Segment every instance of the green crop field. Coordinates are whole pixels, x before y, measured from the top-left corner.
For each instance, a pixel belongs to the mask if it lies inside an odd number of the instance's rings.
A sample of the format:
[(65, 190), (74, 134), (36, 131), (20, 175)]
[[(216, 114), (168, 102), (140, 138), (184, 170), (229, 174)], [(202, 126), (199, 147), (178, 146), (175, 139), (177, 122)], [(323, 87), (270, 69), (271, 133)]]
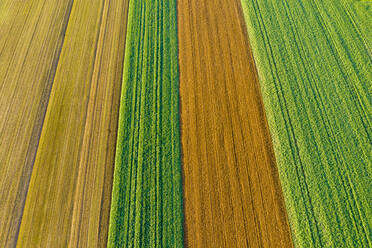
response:
[(288, 0), (284, 1), (270, 0), (242, 0), (243, 9), (257, 67), (282, 185), (295, 247), (372, 247), (372, 212), (371, 119), (372, 113), (371, 98), (372, 66), (371, 49), (372, 3), (368, 1), (350, 1), (314, 0), (308, 1)]
[(181, 169), (179, 131), (179, 81), (178, 77), (176, 1), (156, 1), (134, 0), (130, 1), (126, 45), (119, 123), (111, 213), (110, 219), (108, 247), (183, 247), (183, 229)]
[(313, 248), (372, 248), (372, 0), (79, 0), (52, 1), (38, 0), (0, 0), (0, 247), (151, 247), (242, 248), (246, 247)]

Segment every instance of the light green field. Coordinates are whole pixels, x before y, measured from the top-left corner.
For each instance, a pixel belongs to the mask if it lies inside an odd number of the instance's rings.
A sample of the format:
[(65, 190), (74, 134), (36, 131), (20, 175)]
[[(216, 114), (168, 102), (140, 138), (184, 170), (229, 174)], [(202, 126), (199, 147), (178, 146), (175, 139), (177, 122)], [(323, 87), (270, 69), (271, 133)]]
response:
[(270, 0), (242, 0), (248, 32), (259, 74), (263, 96), (276, 156), (295, 247), (372, 247), (372, 205), (371, 118), (372, 114), (371, 97), (372, 68), (371, 47), (371, 19), (372, 4), (368, 1), (350, 1), (314, 0), (308, 1), (288, 0), (284, 1)]
[(112, 202), (110, 221), (108, 247), (183, 247), (183, 228), (181, 173), (179, 130), (178, 80), (176, 0), (166, 1), (158, 0), (154, 1), (134, 0), (130, 2), (124, 68), (124, 73), (119, 122)]

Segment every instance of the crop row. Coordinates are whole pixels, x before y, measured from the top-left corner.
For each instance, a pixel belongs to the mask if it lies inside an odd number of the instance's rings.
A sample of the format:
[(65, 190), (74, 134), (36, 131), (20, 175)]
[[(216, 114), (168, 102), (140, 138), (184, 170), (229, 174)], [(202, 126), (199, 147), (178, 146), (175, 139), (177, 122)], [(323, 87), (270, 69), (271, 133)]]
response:
[(368, 15), (361, 15), (357, 13), (368, 13), (365, 6), (352, 6), (356, 1), (346, 1), (316, 0), (308, 1), (242, 0), (249, 36), (251, 40), (255, 59), (258, 69), (263, 96), (276, 156), (294, 243), (299, 247), (371, 247), (372, 213), (370, 196), (372, 187), (370, 176), (372, 172), (370, 153), (372, 149), (371, 142), (371, 104), (372, 60), (370, 51), (371, 37), (367, 31)]
[(121, 101), (113, 188), (109, 232), (108, 247), (183, 247), (183, 237), (182, 222), (183, 218), (182, 209), (181, 165), (180, 159), (178, 89), (178, 73), (176, 19), (176, 0), (167, 1), (157, 0), (152, 1), (134, 0), (130, 2), (129, 10)]

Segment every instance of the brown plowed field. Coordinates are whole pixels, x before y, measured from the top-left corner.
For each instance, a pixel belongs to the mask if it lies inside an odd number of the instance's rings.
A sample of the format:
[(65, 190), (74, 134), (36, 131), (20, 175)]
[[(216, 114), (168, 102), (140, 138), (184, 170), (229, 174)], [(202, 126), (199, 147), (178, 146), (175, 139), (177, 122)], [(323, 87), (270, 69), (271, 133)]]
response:
[(199, 1), (195, 0), (178, 0), (178, 11), (181, 111), (181, 125), (184, 183), (185, 233), (185, 244), (189, 247), (291, 247), (292, 243), (273, 151), (260, 93), (256, 70), (248, 40), (239, 0), (228, 1), (220, 0)]

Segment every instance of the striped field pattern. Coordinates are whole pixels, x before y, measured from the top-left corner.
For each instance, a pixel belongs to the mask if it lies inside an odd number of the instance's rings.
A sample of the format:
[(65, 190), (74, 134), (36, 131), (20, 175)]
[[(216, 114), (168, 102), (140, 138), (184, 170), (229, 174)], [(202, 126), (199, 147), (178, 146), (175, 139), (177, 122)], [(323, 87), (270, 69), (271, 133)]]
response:
[[(14, 141), (19, 145), (18, 150), (9, 146), (13, 159), (3, 162), (6, 157), (0, 151), (0, 176), (5, 179), (0, 184), (0, 191), (3, 195), (10, 191), (9, 197), (0, 199), (0, 247), (80, 247), (106, 247), (108, 231), (118, 118), (128, 4), (126, 0), (41, 1), (22, 1), (22, 12), (27, 13), (39, 24), (34, 27), (26, 25), (23, 32), (28, 39), (15, 37), (17, 33), (10, 33), (8, 38), (19, 38), (18, 44), (26, 47), (31, 42), (23, 57), (18, 51), (11, 59), (15, 70), (8, 71), (10, 78), (0, 82), (8, 89), (5, 93), (17, 100), (21, 100), (23, 104), (14, 103), (11, 111), (18, 119), (0, 117), (0, 122), (5, 121), (5, 143), (9, 137), (15, 137), (17, 132), (24, 133)], [(23, 157), (22, 151), (24, 142), (29, 145), (29, 156)], [(40, 7), (40, 12), (27, 6), (32, 2)], [(13, 126), (24, 127), (15, 133)], [(27, 137), (33, 140), (30, 145), (27, 141)], [(23, 68), (24, 74), (16, 70)], [(4, 137), (0, 127), (0, 138)], [(7, 184), (13, 181), (11, 189)], [(24, 51), (15, 48), (10, 50)], [(0, 55), (1, 63), (4, 57)]]
[(371, 86), (372, 78), (371, 37), (371, 23), (368, 19), (371, 15), (371, 4), (366, 1), (350, 1), (314, 0), (308, 1), (288, 0), (284, 1), (266, 0), (242, 0), (248, 30), (259, 75), (265, 105), (276, 156), (295, 247), (371, 247), (372, 228), (371, 137)]
[(0, 247), (173, 247), (240, 247), (338, 247), (372, 247), (372, 0), (63, 0), (0, 0)]
[(108, 247), (183, 247), (183, 228), (181, 170), (179, 132), (178, 75), (176, 17), (176, 1), (156, 1), (132, 0), (129, 7), (128, 22), (120, 113), (111, 210)]

